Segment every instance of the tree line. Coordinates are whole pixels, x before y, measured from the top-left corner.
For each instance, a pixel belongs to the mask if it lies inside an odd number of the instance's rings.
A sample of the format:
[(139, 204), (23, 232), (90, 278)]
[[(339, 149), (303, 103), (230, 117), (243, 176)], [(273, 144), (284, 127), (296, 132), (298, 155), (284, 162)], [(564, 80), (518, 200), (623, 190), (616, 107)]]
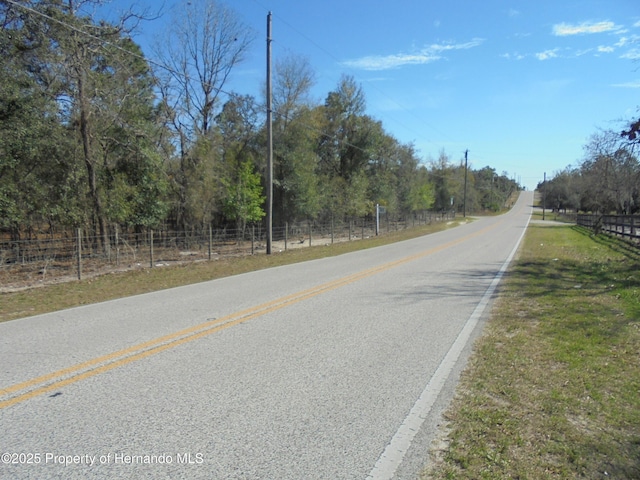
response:
[[(95, 12), (101, 0), (1, 0), (0, 5), (0, 195), (0, 230), (16, 238), (45, 227), (51, 230), (81, 226), (105, 241), (116, 226), (123, 229), (163, 228), (193, 231), (211, 226), (232, 226), (241, 230), (264, 219), (267, 145), (264, 99), (226, 90), (230, 73), (243, 62), (256, 36), (229, 6), (215, 1), (191, 0), (177, 8), (161, 40), (148, 57), (131, 36), (140, 22), (155, 20), (148, 12), (125, 11), (114, 23), (99, 19)], [(385, 130), (381, 122), (367, 114), (365, 92), (352, 76), (343, 76), (322, 102), (313, 101), (314, 71), (306, 58), (292, 54), (276, 61), (273, 78), (273, 225), (304, 220), (348, 219), (373, 214), (376, 203), (384, 206), (391, 215), (406, 216), (426, 210), (462, 210), (464, 198), (466, 211), (499, 210), (517, 185), (506, 173), (498, 174), (492, 167), (466, 171), (463, 163), (441, 151), (437, 159), (421, 159), (413, 145), (400, 142)]]
[(545, 207), (558, 211), (575, 211), (607, 214), (611, 213), (622, 214), (637, 214), (640, 210), (640, 162), (637, 155), (637, 149), (640, 141), (637, 137), (640, 121), (630, 121), (628, 128), (601, 130), (591, 135), (584, 147), (584, 157), (579, 161), (577, 166), (569, 166), (553, 175), (551, 179), (539, 183), (537, 189), (543, 194)]

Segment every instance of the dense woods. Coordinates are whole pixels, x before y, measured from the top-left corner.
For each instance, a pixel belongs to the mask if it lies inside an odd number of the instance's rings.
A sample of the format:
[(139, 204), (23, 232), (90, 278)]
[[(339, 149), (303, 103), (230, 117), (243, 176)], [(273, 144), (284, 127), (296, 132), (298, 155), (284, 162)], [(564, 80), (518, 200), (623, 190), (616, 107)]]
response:
[[(232, 226), (241, 230), (263, 220), (265, 204), (266, 134), (264, 100), (227, 89), (229, 74), (242, 62), (255, 35), (229, 7), (214, 1), (185, 1), (155, 52), (144, 52), (131, 38), (138, 21), (154, 21), (132, 11), (123, 14), (118, 22), (108, 23), (95, 17), (98, 0), (1, 0), (0, 5), (0, 68), (0, 230), (16, 239), (35, 231), (81, 227), (104, 239), (115, 227), (125, 230), (160, 227), (187, 231), (212, 226)], [(353, 77), (343, 76), (321, 105), (310, 100), (314, 81), (313, 68), (305, 58), (293, 55), (276, 60), (273, 77), (274, 225), (301, 220), (349, 219), (373, 214), (376, 203), (384, 206), (391, 215), (406, 216), (427, 210), (463, 209), (465, 170), (463, 161), (440, 151), (438, 158), (421, 158), (412, 145), (401, 143), (386, 131), (381, 122), (367, 114), (365, 93)], [(518, 184), (489, 166), (467, 172), (466, 211), (499, 210)]]

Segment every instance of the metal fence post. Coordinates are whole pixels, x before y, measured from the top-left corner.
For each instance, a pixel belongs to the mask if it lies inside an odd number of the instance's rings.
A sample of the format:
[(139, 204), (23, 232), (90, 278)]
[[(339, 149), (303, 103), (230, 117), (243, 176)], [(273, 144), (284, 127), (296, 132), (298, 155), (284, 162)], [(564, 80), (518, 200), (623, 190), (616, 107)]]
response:
[(285, 252), (287, 250), (288, 240), (288, 222), (285, 222), (284, 242), (284, 248)]

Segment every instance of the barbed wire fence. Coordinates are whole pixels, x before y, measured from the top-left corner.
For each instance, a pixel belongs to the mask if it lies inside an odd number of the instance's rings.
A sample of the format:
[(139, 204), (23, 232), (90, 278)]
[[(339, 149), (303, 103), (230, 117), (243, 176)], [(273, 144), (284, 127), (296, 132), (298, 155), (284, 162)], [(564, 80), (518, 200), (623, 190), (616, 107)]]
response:
[[(181, 232), (162, 229), (150, 229), (132, 232), (121, 232), (115, 226), (107, 238), (98, 237), (80, 229), (57, 231), (30, 232), (29, 238), (17, 240), (0, 235), (0, 291), (6, 292), (34, 286), (86, 278), (118, 271), (148, 268), (159, 268), (179, 264), (217, 260), (225, 258), (266, 253), (266, 232), (262, 225), (250, 225), (241, 231), (227, 228), (221, 229), (206, 228), (198, 231)], [(273, 228), (272, 239), (273, 253), (279, 253), (292, 249), (358, 240), (431, 223), (455, 219), (455, 212), (425, 212), (409, 218), (395, 219), (388, 215), (381, 216), (378, 226), (375, 219), (364, 218), (351, 221), (333, 221), (329, 223), (319, 223), (311, 221), (288, 224)]]

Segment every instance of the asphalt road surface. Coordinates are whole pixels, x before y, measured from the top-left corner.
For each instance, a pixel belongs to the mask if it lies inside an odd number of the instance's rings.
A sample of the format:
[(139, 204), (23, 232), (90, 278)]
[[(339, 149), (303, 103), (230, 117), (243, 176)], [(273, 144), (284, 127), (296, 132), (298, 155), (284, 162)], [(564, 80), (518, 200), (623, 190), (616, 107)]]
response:
[(346, 479), (415, 479), (427, 460), (427, 451), (471, 347), (489, 312), (493, 294), (529, 223), (533, 194), (525, 191), (509, 214), (482, 219), (443, 232), (379, 248), (182, 287), (0, 324), (0, 478), (5, 479)]

